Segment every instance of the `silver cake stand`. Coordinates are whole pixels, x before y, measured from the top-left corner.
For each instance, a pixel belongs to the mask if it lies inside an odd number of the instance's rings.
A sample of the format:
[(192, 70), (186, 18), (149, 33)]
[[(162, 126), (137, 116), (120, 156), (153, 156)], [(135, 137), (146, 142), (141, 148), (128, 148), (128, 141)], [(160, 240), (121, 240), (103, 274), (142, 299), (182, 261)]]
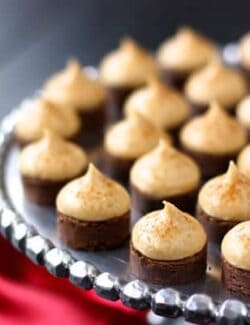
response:
[[(198, 282), (189, 285), (167, 288), (153, 285), (141, 281), (132, 277), (129, 271), (129, 250), (128, 242), (118, 249), (102, 252), (86, 252), (69, 249), (60, 239), (56, 231), (56, 221), (54, 208), (40, 206), (29, 202), (25, 199), (18, 169), (18, 149), (13, 140), (13, 132), (19, 107), (4, 118), (0, 126), (0, 232), (7, 239), (19, 250), (25, 254), (35, 263), (43, 266), (54, 276), (67, 278), (75, 285), (85, 290), (89, 290), (93, 288), (97, 295), (112, 301), (121, 300), (124, 305), (141, 310), (146, 309), (150, 310), (149, 322), (156, 324), (160, 322), (156, 315), (166, 318), (179, 318), (186, 321), (201, 324), (228, 324), (233, 325), (250, 324), (250, 298), (228, 293), (223, 287), (221, 282), (220, 255), (219, 247), (213, 244), (208, 245), (208, 264), (206, 276)], [(236, 49), (231, 45), (223, 51), (229, 58), (230, 63), (234, 63)]]

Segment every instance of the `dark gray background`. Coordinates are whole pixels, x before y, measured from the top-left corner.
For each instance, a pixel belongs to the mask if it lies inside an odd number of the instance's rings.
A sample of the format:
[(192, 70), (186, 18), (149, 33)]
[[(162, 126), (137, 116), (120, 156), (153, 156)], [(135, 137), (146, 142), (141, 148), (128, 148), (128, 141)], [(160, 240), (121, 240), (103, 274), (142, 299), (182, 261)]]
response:
[(222, 43), (235, 40), (250, 28), (250, 1), (227, 1), (177, 0), (173, 1), (165, 0), (88, 0), (82, 1), (74, 0), (70, 1), (48, 0), (0, 0), (0, 117), (19, 102), (22, 98), (31, 94), (47, 78), (50, 73), (63, 66), (68, 57), (77, 56), (85, 64), (97, 64), (99, 60), (106, 52), (115, 47), (120, 37), (128, 34), (133, 36), (146, 46), (153, 49), (167, 36), (173, 33), (180, 24), (190, 24)]

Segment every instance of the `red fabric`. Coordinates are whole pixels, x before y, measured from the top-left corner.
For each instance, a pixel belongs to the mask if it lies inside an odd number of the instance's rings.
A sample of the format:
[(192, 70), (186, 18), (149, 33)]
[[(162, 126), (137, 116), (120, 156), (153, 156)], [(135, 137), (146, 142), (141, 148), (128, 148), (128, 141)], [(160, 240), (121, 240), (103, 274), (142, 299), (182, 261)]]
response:
[(81, 324), (120, 324), (145, 324), (145, 313), (135, 311), (129, 308), (124, 307), (120, 302), (110, 302), (96, 296), (93, 291), (86, 292), (72, 285), (65, 279), (58, 279), (47, 273), (45, 269), (35, 265), (31, 262), (25, 256), (18, 252), (5, 240), (0, 235), (0, 324), (9, 325), (29, 325), (72, 324), (76, 325)]

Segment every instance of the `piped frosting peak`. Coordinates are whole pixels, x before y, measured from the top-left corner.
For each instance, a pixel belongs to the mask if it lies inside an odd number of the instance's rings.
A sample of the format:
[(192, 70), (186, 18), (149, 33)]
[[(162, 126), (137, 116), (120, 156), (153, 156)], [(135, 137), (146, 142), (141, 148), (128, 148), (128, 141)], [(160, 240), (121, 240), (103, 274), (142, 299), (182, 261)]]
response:
[(220, 219), (226, 220), (230, 220), (243, 221), (249, 219), (250, 213), (250, 182), (249, 178), (242, 174), (238, 169), (235, 164), (231, 161), (228, 168), (227, 172), (224, 174), (211, 179), (203, 186), (199, 194), (198, 201), (200, 206), (209, 216)]
[(44, 130), (42, 138), (38, 141), (33, 143), (24, 148), (20, 155), (20, 170), (23, 175), (35, 178), (56, 181), (65, 180), (76, 177), (86, 169), (88, 159), (86, 153), (81, 148), (74, 144), (65, 140), (57, 134), (50, 130)]
[(240, 126), (238, 122), (227, 113), (223, 109), (217, 102), (213, 101), (207, 112), (200, 116), (195, 117), (186, 124), (182, 130), (180, 135), (181, 141), (185, 146), (193, 150), (209, 153), (216, 154), (233, 153), (239, 151), (243, 147), (247, 140), (247, 136), (245, 130)]
[[(132, 243), (134, 248), (147, 257), (158, 260), (177, 260), (192, 256), (202, 250), (206, 244), (206, 235), (204, 229), (196, 219), (176, 208), (175, 206), (168, 202), (164, 202), (164, 206), (162, 210), (153, 211), (140, 219), (135, 225), (132, 232)], [(195, 237), (195, 241), (191, 239)]]
[(187, 103), (183, 96), (178, 92), (162, 83), (159, 79), (155, 78), (149, 78), (147, 86), (137, 90), (129, 96), (125, 103), (125, 112), (127, 116), (131, 115), (135, 111), (140, 113), (155, 125), (161, 128), (165, 129), (169, 129), (177, 127), (186, 120), (189, 114), (189, 108)]
[[(162, 134), (162, 132), (140, 114), (135, 112), (129, 116), (125, 119), (117, 123), (110, 128), (107, 133), (105, 137), (105, 149), (110, 153), (114, 155), (123, 157), (131, 159), (135, 159), (147, 152), (157, 145), (159, 139)], [(164, 136), (170, 141), (169, 135)]]
[(80, 63), (75, 59), (71, 59), (67, 64), (64, 70), (61, 71), (52, 76), (46, 83), (44, 87), (44, 93), (50, 98), (64, 106), (68, 106), (74, 108), (78, 110), (90, 110), (95, 108), (99, 105), (105, 102), (107, 96), (106, 91), (104, 87), (99, 81), (92, 78), (84, 72), (84, 70)]
[(47, 129), (53, 131), (57, 133), (65, 138), (70, 138), (77, 134), (80, 130), (81, 125), (78, 117), (76, 113), (70, 110), (63, 109), (62, 107), (44, 96), (43, 96), (30, 100), (24, 103), (22, 107), (16, 124), (15, 131), (17, 137), (27, 141), (34, 141), (39, 139), (42, 135), (44, 130)]
[(128, 193), (121, 185), (105, 176), (92, 164), (90, 164), (86, 174), (83, 176), (67, 184), (60, 192), (57, 198), (57, 210), (62, 213), (80, 220), (93, 221), (100, 221), (117, 217), (119, 217), (130, 211), (130, 201)]
[(150, 53), (140, 46), (137, 42), (130, 38), (125, 38), (120, 42), (120, 47), (106, 56), (102, 61), (100, 67), (100, 74), (101, 78), (106, 84), (114, 86), (138, 86), (144, 84), (150, 76), (155, 76), (159, 75), (159, 70), (157, 64), (154, 59), (150, 54)]
[(130, 176), (131, 184), (143, 192), (149, 195), (159, 199), (187, 193), (194, 190), (199, 186), (200, 178), (200, 170), (194, 161), (186, 155), (172, 147), (165, 139), (161, 139), (157, 147), (137, 160), (131, 170)]

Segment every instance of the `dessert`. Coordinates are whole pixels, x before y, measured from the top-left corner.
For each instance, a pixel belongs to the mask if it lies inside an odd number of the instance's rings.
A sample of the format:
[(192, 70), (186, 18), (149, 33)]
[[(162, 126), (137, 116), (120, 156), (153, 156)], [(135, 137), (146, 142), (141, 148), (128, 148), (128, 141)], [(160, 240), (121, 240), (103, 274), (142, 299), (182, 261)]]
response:
[(222, 242), (221, 248), (222, 256), (222, 279), (224, 284), (226, 288), (230, 291), (236, 292), (245, 295), (250, 296), (250, 221), (246, 221), (239, 224), (229, 231), (225, 236)]
[(176, 205), (179, 209), (193, 213), (200, 184), (200, 171), (198, 165), (190, 158), (186, 155), (175, 149), (165, 140), (161, 139), (157, 147), (137, 160), (131, 168), (130, 177), (130, 184), (132, 204), (133, 208), (142, 215), (151, 211), (161, 208), (163, 200), (166, 200)]
[(230, 162), (229, 167), (226, 173), (213, 178), (203, 185), (199, 193), (197, 207), (197, 217), (204, 226), (208, 234), (209, 241), (220, 242), (227, 231), (240, 222), (250, 219), (250, 179), (239, 171), (233, 162)]
[(217, 55), (217, 51), (213, 42), (190, 27), (181, 27), (172, 38), (166, 40), (160, 47), (157, 53), (157, 57), (162, 69), (163, 78), (167, 83), (180, 89), (182, 88), (186, 79), (192, 72), (205, 65)]
[(193, 158), (199, 165), (201, 169), (203, 178), (207, 179), (224, 172), (226, 170), (229, 160), (235, 160), (238, 154), (247, 142), (247, 136), (245, 130), (240, 126), (238, 122), (225, 111), (221, 107), (218, 103), (213, 102), (207, 112), (190, 120), (182, 129), (180, 135), (180, 140), (183, 150)]
[[(104, 168), (109, 176), (125, 183), (128, 179), (129, 171), (135, 160), (156, 146), (161, 135), (162, 135), (161, 131), (157, 128), (141, 115), (137, 113), (135, 113), (113, 125), (106, 133), (104, 141)], [(170, 140), (169, 136), (165, 134), (166, 139)]]
[(120, 246), (129, 235), (130, 211), (130, 200), (127, 191), (120, 185), (114, 181), (110, 180), (94, 167), (94, 165), (90, 164), (87, 172), (84, 176), (74, 180), (66, 185), (59, 193), (56, 200), (57, 212), (57, 220), (58, 232), (66, 244), (75, 249), (92, 250), (101, 250), (114, 248)]
[(198, 280), (205, 275), (206, 269), (206, 251), (207, 241), (206, 234), (201, 224), (189, 214), (183, 212), (168, 202), (164, 202), (164, 208), (161, 210), (157, 210), (150, 213), (138, 220), (133, 229), (130, 247), (130, 264), (132, 273), (141, 280), (156, 284), (167, 285), (177, 285), (191, 283)]
[(43, 96), (30, 100), (26, 101), (22, 104), (21, 108), (15, 127), (15, 136), (18, 143), (22, 146), (38, 140), (42, 135), (44, 130), (47, 129), (57, 133), (59, 135), (66, 139), (73, 140), (77, 140), (81, 132), (81, 123), (76, 113), (70, 110), (64, 109), (50, 100), (49, 100)]
[(245, 75), (249, 82), (250, 80), (250, 33), (248, 32), (247, 34), (242, 37), (239, 43), (240, 61), (240, 66)]
[(46, 130), (42, 138), (39, 140), (27, 146), (21, 151), (19, 165), (25, 193), (29, 200), (41, 204), (54, 204), (56, 196), (60, 189), (69, 181), (83, 174), (87, 168), (87, 157), (85, 152), (78, 146), (64, 139), (51, 131)]
[(127, 117), (137, 111), (146, 118), (156, 126), (166, 131), (170, 131), (177, 141), (178, 137), (178, 133), (181, 125), (186, 121), (189, 116), (189, 107), (186, 101), (182, 95), (177, 91), (165, 85), (157, 79), (150, 79), (146, 87), (137, 90), (129, 96), (125, 103), (125, 113)]
[(248, 134), (248, 138), (250, 139), (250, 96), (247, 96), (240, 102), (237, 108), (236, 113), (237, 119), (242, 126), (246, 129)]
[(240, 153), (237, 160), (238, 169), (244, 174), (248, 177), (250, 178), (250, 145), (245, 146), (243, 149)]
[(76, 110), (82, 119), (84, 126), (86, 132), (101, 130), (105, 124), (106, 120), (106, 116), (107, 94), (106, 90), (99, 80), (95, 79), (86, 73), (83, 68), (77, 60), (70, 60), (63, 71), (61, 71), (52, 76), (44, 85), (44, 92), (46, 96), (59, 105), (68, 107)]
[(149, 52), (140, 46), (140, 45), (130, 38), (125, 38), (120, 42), (120, 47), (104, 57), (100, 65), (100, 78), (107, 87), (110, 95), (110, 117), (113, 119), (117, 119), (121, 117), (124, 100), (135, 89), (144, 85), (148, 79), (148, 78), (159, 75), (159, 71), (158, 66), (154, 59)]
[(226, 110), (233, 113), (237, 104), (247, 93), (247, 83), (243, 76), (236, 70), (232, 68), (224, 66), (219, 60), (214, 60), (208, 65), (194, 73), (189, 77), (185, 86), (185, 94), (191, 105), (193, 114), (198, 114), (204, 112), (208, 107), (210, 102), (215, 100)]

